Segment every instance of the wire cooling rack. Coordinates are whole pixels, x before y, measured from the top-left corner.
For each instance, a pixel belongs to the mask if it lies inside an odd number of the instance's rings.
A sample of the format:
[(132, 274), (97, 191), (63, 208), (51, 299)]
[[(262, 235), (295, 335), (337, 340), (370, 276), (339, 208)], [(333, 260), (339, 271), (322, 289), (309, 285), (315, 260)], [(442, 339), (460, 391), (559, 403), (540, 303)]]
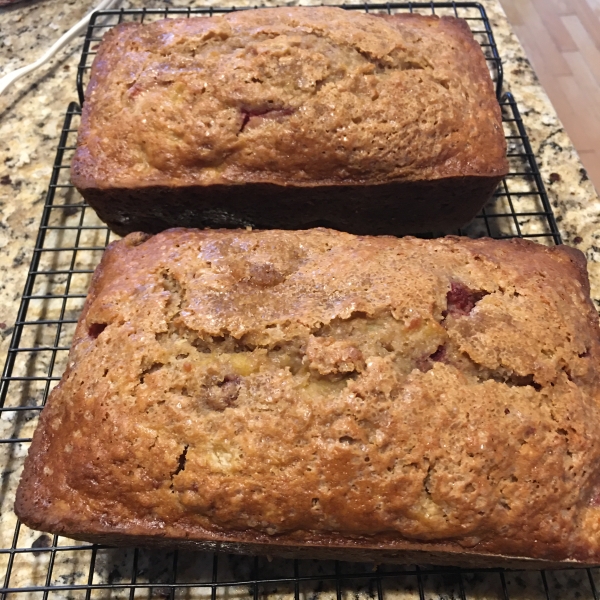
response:
[[(598, 598), (599, 569), (547, 571), (462, 570), (436, 567), (362, 564), (316, 561), (299, 561), (197, 553), (120, 549), (88, 544), (36, 532), (19, 523), (12, 510), (17, 483), (39, 413), (65, 366), (70, 343), (92, 274), (106, 245), (114, 237), (82, 200), (69, 181), (69, 166), (75, 147), (80, 108), (73, 102), (67, 110), (33, 255), (0, 386), (0, 465), (3, 469), (0, 496), (0, 593), (3, 599), (134, 599), (287, 600), (330, 600), (487, 599)], [(458, 233), (471, 236), (524, 237), (546, 244), (562, 243), (514, 97), (506, 93), (500, 98), (510, 169), (492, 199), (473, 223)], [(414, 3), (359, 6), (353, 9), (394, 11), (409, 10), (466, 17), (488, 58), (491, 74), (500, 90), (502, 71), (489, 22), (482, 7), (474, 3)], [(120, 21), (139, 21), (179, 15), (212, 14), (226, 9), (111, 11), (93, 17), (87, 36), (78, 77), (78, 89), (81, 93), (100, 32)]]

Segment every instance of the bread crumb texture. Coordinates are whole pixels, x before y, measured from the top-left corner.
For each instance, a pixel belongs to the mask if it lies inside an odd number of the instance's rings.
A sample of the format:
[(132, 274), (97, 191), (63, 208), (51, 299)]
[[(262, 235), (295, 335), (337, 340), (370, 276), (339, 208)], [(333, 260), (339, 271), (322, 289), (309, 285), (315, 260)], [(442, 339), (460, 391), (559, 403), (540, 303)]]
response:
[(464, 20), (413, 15), (376, 16), (329, 7), (293, 7), (236, 12), (209, 18), (169, 19), (149, 24), (125, 23), (106, 33), (92, 69), (72, 173), (74, 183), (79, 188), (255, 182), (294, 183), (383, 183), (400, 179), (417, 180), (470, 175), (492, 176), (506, 173), (505, 144), (498, 105), (483, 54)]
[(111, 245), (98, 268), (71, 350), (68, 369), (44, 409), (19, 490), (17, 512), (33, 527), (73, 533), (118, 531), (178, 537), (228, 536), (240, 539), (361, 543), (442, 542), (483, 552), (556, 559), (598, 560), (598, 461), (600, 457), (598, 394), (599, 329), (597, 315), (589, 301), (584, 260), (573, 250), (524, 242), (447, 238), (432, 240), (358, 237), (333, 231), (204, 231), (179, 229), (151, 237), (135, 234)]

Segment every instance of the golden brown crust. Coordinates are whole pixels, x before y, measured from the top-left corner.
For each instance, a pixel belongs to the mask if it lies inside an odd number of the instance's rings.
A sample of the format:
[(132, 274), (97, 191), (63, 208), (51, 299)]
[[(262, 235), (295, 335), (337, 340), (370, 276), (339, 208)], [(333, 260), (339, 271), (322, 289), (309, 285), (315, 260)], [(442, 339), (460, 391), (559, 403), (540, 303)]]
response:
[[(127, 23), (110, 30), (99, 48), (92, 70), (71, 175), (73, 183), (112, 226), (111, 210), (100, 206), (104, 195), (127, 197), (127, 190), (146, 189), (151, 207), (171, 202), (161, 188), (192, 192), (199, 212), (219, 191), (219, 186), (235, 188), (238, 194), (254, 193), (245, 188), (272, 186), (281, 198), (289, 187), (299, 191), (301, 206), (295, 219), (300, 219), (305, 206), (315, 202), (314, 188), (358, 188), (364, 202), (379, 203), (387, 185), (397, 184), (396, 195), (402, 195), (402, 185), (437, 181), (439, 189), (425, 198), (434, 213), (447, 201), (468, 204), (467, 214), (457, 223), (449, 209), (445, 230), (456, 228), (472, 218), (507, 171), (506, 148), (499, 108), (482, 51), (463, 20), (409, 14), (383, 17), (328, 7), (294, 7), (236, 12), (213, 18), (171, 19), (146, 25)], [(140, 216), (134, 210), (134, 217), (120, 226), (119, 231), (133, 231)], [(188, 226), (195, 210), (185, 212), (179, 224)], [(265, 220), (252, 222), (271, 227), (282, 225)], [(112, 213), (117, 213), (122, 206), (112, 198)], [(242, 207), (236, 206), (237, 215), (247, 216)], [(469, 183), (471, 179), (482, 180), (476, 187)], [(462, 195), (458, 187), (466, 179)]]
[(391, 560), (420, 551), (436, 561), (469, 564), (495, 556), (598, 563), (598, 460), (600, 456), (598, 360), (600, 356), (598, 317), (590, 302), (581, 253), (563, 247), (549, 248), (524, 241), (472, 240), (454, 237), (432, 240), (358, 237), (328, 230), (262, 232), (173, 230), (149, 238), (135, 234), (109, 247), (97, 272), (76, 333), (67, 371), (43, 411), (17, 495), (16, 512), (29, 526), (75, 537), (124, 543), (156, 537), (159, 544), (239, 545), (249, 551), (320, 547), (339, 555)]

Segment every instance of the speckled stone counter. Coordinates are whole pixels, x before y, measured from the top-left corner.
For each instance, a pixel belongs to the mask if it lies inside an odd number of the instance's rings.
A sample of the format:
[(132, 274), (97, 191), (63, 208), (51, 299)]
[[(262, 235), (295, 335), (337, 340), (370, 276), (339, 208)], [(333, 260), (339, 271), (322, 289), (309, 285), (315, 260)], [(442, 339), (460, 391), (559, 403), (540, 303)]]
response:
[[(61, 127), (68, 102), (77, 100), (75, 77), (82, 41), (80, 37), (64, 49), (48, 64), (18, 82), (0, 97), (0, 307), (0, 361), (6, 355), (36, 237)], [(496, 0), (481, 0), (490, 18), (504, 69), (505, 89), (514, 92), (564, 241), (584, 251), (588, 257), (593, 299), (600, 308), (600, 201), (579, 160)], [(87, 583), (91, 575), (94, 583), (114, 583), (123, 587), (103, 594), (107, 597), (128, 597), (132, 570), (137, 563), (137, 582), (154, 582), (152, 594), (142, 590), (135, 597), (167, 597), (175, 560), (179, 578), (201, 584), (211, 580), (212, 559), (204, 555), (143, 552), (136, 556), (131, 550), (102, 549), (92, 556), (91, 550), (68, 550), (69, 541), (62, 539), (52, 572), (48, 577), (49, 553), (45, 551), (52, 539), (22, 527), (16, 544), (17, 548), (36, 548), (36, 552), (16, 553), (7, 584), (12, 588), (43, 585), (48, 578), (51, 584), (73, 586)], [(92, 0), (49, 0), (25, 2), (0, 10), (0, 75), (33, 61), (95, 4)], [(451, 575), (425, 575), (422, 593), (428, 598), (470, 597), (481, 598), (546, 598), (546, 588), (554, 598), (593, 598), (587, 571), (562, 571), (545, 573), (467, 574), (461, 583)], [(0, 548), (11, 547), (15, 523), (12, 505), (18, 476), (28, 444), (16, 443), (0, 447), (0, 461), (3, 471), (0, 499)], [(293, 576), (293, 562), (261, 559), (257, 567), (250, 559), (236, 558), (219, 562), (219, 581), (250, 578), (256, 566), (261, 577)], [(307, 582), (301, 586), (300, 594), (323, 600), (336, 597), (336, 587), (329, 578), (335, 571), (334, 564), (302, 562), (300, 575), (307, 573), (324, 578), (321, 583)], [(394, 599), (419, 598), (418, 580), (412, 571), (385, 580), (381, 594)], [(13, 413), (4, 413), (0, 420), (0, 436), (30, 437), (35, 421), (31, 415), (18, 420)], [(369, 598), (379, 595), (371, 579), (350, 582), (342, 595)], [(293, 585), (268, 584), (256, 592), (274, 598), (294, 598)], [(145, 6), (243, 5), (249, 1), (224, 1), (186, 2), (175, 0), (168, 2), (146, 2)], [(253, 597), (254, 590), (247, 586), (217, 588), (217, 596)], [(199, 587), (176, 592), (178, 597), (210, 597), (210, 589)], [(73, 589), (51, 594), (63, 598), (84, 597), (86, 593)], [(9, 563), (8, 555), (0, 553), (0, 587)], [(18, 392), (38, 399), (42, 391), (21, 387)], [(142, 0), (121, 1), (123, 7), (142, 7)], [(18, 597), (42, 598), (39, 593), (22, 593)], [(77, 318), (76, 307), (69, 316)], [(274, 1), (265, 5), (282, 4)]]

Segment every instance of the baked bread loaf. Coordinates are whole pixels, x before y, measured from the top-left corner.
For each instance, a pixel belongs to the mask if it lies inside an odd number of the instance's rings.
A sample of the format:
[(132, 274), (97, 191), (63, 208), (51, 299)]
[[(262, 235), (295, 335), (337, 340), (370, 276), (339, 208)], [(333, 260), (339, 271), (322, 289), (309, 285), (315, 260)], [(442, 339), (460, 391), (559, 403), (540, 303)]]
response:
[(433, 240), (360, 237), (323, 229), (300, 231), (203, 231), (178, 229), (151, 237), (135, 233), (109, 246), (97, 270), (74, 339), (67, 370), (41, 415), (17, 494), (16, 513), (29, 527), (103, 543), (197, 547), (292, 556), (498, 565), (515, 558), (592, 563), (600, 562), (599, 501), (600, 429), (598, 363), (600, 356), (598, 316), (590, 300), (583, 254), (563, 246), (551, 248), (520, 240), (500, 241), (451, 237)]
[(246, 227), (297, 229), (324, 225), (355, 233), (410, 233), (453, 230), (474, 218), (507, 170), (506, 149), (499, 108), (482, 51), (463, 19), (405, 14), (378, 16), (328, 7), (294, 7), (243, 11), (210, 18), (170, 19), (149, 24), (124, 23), (106, 33), (92, 67), (71, 174), (72, 182), (104, 221), (119, 235), (135, 231), (157, 232), (169, 227)]

